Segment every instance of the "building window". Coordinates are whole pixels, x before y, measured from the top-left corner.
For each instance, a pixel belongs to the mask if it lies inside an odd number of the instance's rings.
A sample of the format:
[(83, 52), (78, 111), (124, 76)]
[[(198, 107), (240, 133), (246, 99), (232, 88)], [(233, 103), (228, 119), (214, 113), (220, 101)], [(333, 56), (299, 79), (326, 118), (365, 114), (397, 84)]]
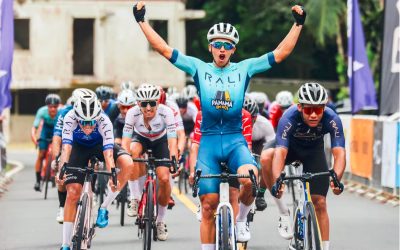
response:
[(93, 75), (94, 73), (94, 37), (94, 19), (74, 19), (73, 26), (73, 71), (74, 75)]
[[(156, 32), (168, 43), (168, 20), (149, 20), (149, 23)], [(149, 44), (149, 49), (152, 50), (153, 50), (151, 46)]]
[(16, 50), (29, 50), (30, 46), (29, 42), (30, 32), (30, 19), (14, 19), (14, 46)]

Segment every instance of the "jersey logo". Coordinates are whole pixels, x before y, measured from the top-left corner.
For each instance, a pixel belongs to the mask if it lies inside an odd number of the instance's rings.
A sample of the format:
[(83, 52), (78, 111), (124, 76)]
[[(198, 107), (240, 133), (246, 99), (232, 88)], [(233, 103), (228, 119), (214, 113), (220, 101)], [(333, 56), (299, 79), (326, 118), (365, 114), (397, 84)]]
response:
[(228, 91), (217, 91), (217, 92), (214, 99), (213, 99), (211, 104), (218, 110), (221, 109), (223, 109), (227, 111), (231, 108), (233, 107), (233, 103), (231, 100), (230, 95)]

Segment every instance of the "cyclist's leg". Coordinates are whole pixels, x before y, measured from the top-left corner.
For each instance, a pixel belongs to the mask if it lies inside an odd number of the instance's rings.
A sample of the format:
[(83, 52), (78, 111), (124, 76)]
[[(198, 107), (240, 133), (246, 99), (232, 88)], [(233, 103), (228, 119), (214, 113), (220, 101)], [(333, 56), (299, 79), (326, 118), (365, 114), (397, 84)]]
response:
[[(63, 237), (63, 246), (70, 246), (71, 242), (73, 227), (76, 214), (77, 203), (78, 203), (82, 189), (82, 185), (84, 181), (84, 174), (75, 172), (66, 171), (65, 175), (66, 177), (65, 184), (67, 191), (67, 196), (64, 209)], [(91, 150), (87, 148), (82, 147), (75, 143), (72, 147), (71, 155), (69, 161), (69, 165), (78, 167), (81, 166), (83, 167), (86, 166), (90, 156)]]
[[(329, 218), (327, 210), (326, 200), (326, 196), (329, 188), (329, 177), (321, 177), (315, 179), (310, 182), (310, 191), (313, 203), (315, 207), (315, 211), (317, 216), (321, 234), (321, 239), (325, 245), (329, 240)], [(303, 172), (307, 172), (316, 173), (321, 172), (328, 171), (328, 165), (326, 160), (326, 156), (323, 147), (319, 147), (321, 148), (311, 150), (304, 152), (302, 161), (303, 163)]]
[[(202, 218), (200, 226), (200, 237), (203, 250), (206, 249), (215, 249), (215, 234), (216, 236), (215, 227), (215, 212), (219, 202), (219, 189), (220, 179), (200, 179), (199, 184), (199, 193), (201, 204), (201, 208)], [(220, 157), (222, 152), (222, 147), (221, 142), (223, 138), (219, 135), (203, 135), (200, 142), (198, 156), (196, 165), (196, 169), (202, 169), (202, 175), (213, 174), (218, 174), (222, 171), (219, 166), (221, 161)]]
[[(133, 166), (128, 183), (130, 190), (130, 195), (131, 200), (140, 200), (141, 196), (141, 192), (143, 188), (144, 182), (140, 183), (140, 179), (145, 179), (145, 166), (143, 163), (133, 162)], [(133, 158), (137, 158), (141, 157), (143, 153), (147, 150), (147, 140), (144, 138), (136, 134), (134, 134), (131, 145), (130, 146), (131, 154)]]
[(133, 162), (131, 157), (128, 152), (127, 152), (123, 149), (117, 144), (116, 145), (115, 143), (113, 152), (114, 156), (114, 159), (116, 163), (116, 168), (117, 166), (120, 170), (120, 171), (117, 177), (118, 178), (119, 186), (119, 192), (124, 187), (128, 180), (130, 176), (131, 172), (133, 172)]
[(41, 174), (41, 170), (43, 162), (46, 156), (47, 149), (49, 145), (49, 144), (46, 139), (47, 139), (46, 135), (48, 134), (45, 126), (43, 126), (38, 144), (39, 150), (37, 159), (35, 163), (35, 173), (36, 179), (35, 190), (39, 191), (40, 189)]

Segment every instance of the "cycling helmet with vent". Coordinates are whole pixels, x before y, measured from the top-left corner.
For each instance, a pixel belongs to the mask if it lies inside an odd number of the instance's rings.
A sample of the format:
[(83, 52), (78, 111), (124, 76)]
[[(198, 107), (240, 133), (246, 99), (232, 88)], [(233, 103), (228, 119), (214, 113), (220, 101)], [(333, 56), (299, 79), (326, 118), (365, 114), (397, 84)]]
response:
[(236, 45), (238, 44), (239, 40), (239, 34), (235, 27), (232, 25), (228, 23), (219, 23), (213, 25), (208, 32), (207, 36), (208, 42), (210, 42), (214, 39), (218, 38), (227, 39), (231, 41)]
[(197, 96), (197, 88), (193, 85), (188, 85), (182, 89), (181, 96), (187, 98), (189, 100), (190, 100)]
[(250, 113), (252, 117), (257, 116), (258, 112), (259, 114), (259, 109), (257, 104), (253, 98), (247, 95), (246, 94), (245, 99), (243, 104), (243, 108)]
[(95, 91), (98, 99), (102, 101), (109, 100), (111, 98), (112, 92), (111, 88), (110, 88), (106, 86), (99, 86), (101, 87), (97, 87)]
[(154, 85), (145, 83), (145, 84), (140, 85), (138, 89), (137, 90), (136, 95), (137, 101), (158, 101), (160, 97), (160, 92), (159, 87)]
[(133, 82), (129, 81), (125, 81), (121, 83), (120, 86), (121, 91), (124, 90), (128, 89), (129, 90), (133, 90), (134, 88)]
[(328, 101), (328, 95), (326, 89), (321, 85), (317, 83), (304, 83), (300, 88), (298, 94), (298, 100), (300, 104), (322, 105), (325, 105)]
[(61, 99), (59, 95), (57, 94), (48, 94), (45, 99), (45, 104), (48, 105), (59, 105), (61, 103)]
[(282, 108), (286, 108), (290, 107), (293, 103), (293, 96), (291, 92), (287, 91), (280, 91), (276, 96), (276, 101)]
[(124, 106), (133, 106), (135, 103), (136, 102), (135, 97), (133, 91), (129, 89), (125, 89), (120, 92), (117, 99), (117, 103)]
[(102, 110), (101, 105), (95, 93), (92, 91), (88, 89), (81, 88), (74, 91), (74, 95), (76, 99), (75, 103), (73, 108), (75, 113), (78, 120), (85, 121), (91, 121), (96, 120), (100, 117)]

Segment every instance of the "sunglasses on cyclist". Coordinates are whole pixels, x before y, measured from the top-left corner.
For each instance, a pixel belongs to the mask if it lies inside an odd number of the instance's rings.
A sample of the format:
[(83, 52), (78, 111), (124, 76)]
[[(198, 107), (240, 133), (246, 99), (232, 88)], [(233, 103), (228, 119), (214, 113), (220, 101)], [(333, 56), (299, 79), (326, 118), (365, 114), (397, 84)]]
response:
[(323, 113), (324, 111), (324, 107), (304, 107), (303, 105), (303, 111), (306, 115), (310, 115), (315, 112), (316, 115), (319, 115)]
[(96, 120), (87, 121), (81, 120), (79, 120), (79, 123), (83, 126), (94, 126), (96, 124)]
[(226, 50), (230, 50), (234, 48), (236, 46), (232, 44), (233, 43), (219, 41), (215, 41), (210, 43), (212, 47), (216, 48), (217, 49), (221, 49), (223, 46), (225, 49)]
[(140, 101), (140, 105), (142, 108), (146, 108), (148, 104), (149, 105), (151, 106), (149, 107), (154, 107), (158, 104), (157, 103), (156, 101), (142, 101), (141, 103)]

